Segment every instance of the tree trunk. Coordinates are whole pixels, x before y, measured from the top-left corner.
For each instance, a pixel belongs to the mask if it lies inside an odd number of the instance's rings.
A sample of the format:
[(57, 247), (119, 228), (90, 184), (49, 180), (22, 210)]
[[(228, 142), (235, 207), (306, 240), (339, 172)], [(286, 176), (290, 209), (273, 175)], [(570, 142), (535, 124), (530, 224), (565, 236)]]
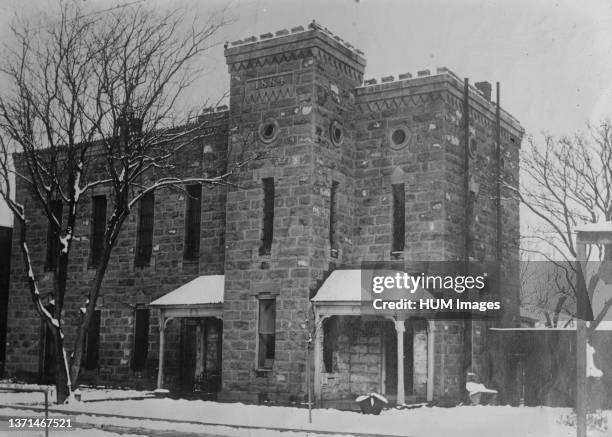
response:
[(53, 330), (55, 348), (56, 362), (55, 376), (56, 394), (56, 402), (61, 405), (70, 397), (71, 387), (68, 371), (68, 365), (67, 358), (64, 352), (64, 343), (57, 329)]
[[(27, 225), (23, 213), (23, 209), (19, 211), (12, 211), (20, 213), (17, 216), (20, 223), (20, 242), (24, 263), (25, 269), (27, 273), (28, 284), (32, 301), (43, 322), (50, 328), (54, 338), (56, 361), (56, 381), (57, 401), (59, 404), (64, 403), (70, 394), (71, 386), (68, 374), (67, 358), (63, 346), (63, 335), (61, 327), (61, 317), (54, 317), (44, 306), (40, 298), (40, 294), (33, 271), (27, 243)], [(56, 302), (55, 309), (55, 314), (60, 315), (62, 310)]]
[(122, 224), (130, 211), (126, 209), (114, 213), (107, 228), (103, 250), (103, 254), (96, 269), (96, 273), (89, 292), (89, 299), (83, 319), (79, 325), (74, 346), (74, 350), (70, 364), (70, 379), (75, 387), (80, 372), (83, 350), (83, 341), (87, 332), (91, 318), (96, 306), (97, 301), (113, 247)]

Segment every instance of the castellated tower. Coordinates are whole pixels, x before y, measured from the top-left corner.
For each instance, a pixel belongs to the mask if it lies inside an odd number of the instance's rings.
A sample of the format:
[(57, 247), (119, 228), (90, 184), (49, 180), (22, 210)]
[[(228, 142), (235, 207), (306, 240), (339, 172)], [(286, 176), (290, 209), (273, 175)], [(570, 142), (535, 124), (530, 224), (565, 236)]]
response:
[[(238, 159), (242, 148), (255, 147), (266, 152), (265, 158), (251, 163), (235, 179), (240, 189), (231, 189), (227, 199), (223, 360), (223, 392), (228, 398), (251, 400), (259, 392), (272, 399), (299, 398), (306, 393), (306, 362), (310, 301), (327, 270), (348, 257), (351, 227), (349, 201), (353, 184), (352, 174), (354, 90), (361, 82), (366, 61), (355, 51), (314, 24), (307, 31), (301, 27), (262, 36), (256, 44), (249, 39), (234, 43), (225, 53), (230, 75), (230, 165)], [(337, 202), (338, 212), (334, 220), (335, 238), (330, 238), (330, 204)]]
[[(503, 278), (494, 290), (503, 307), (502, 323), (506, 326), (518, 326), (518, 268), (519, 204), (510, 187), (518, 187), (519, 167), (518, 156), (523, 130), (518, 121), (491, 101), (491, 86), (486, 82), (477, 83), (476, 88), (446, 68), (438, 68), (433, 74), (428, 70), (419, 71), (415, 76), (403, 73), (397, 81), (391, 76), (377, 80), (366, 80), (363, 86), (356, 89), (355, 120), (355, 174), (353, 243), (351, 263), (355, 264), (364, 261), (467, 261), (488, 266)], [(488, 323), (474, 320), (438, 320), (429, 320), (427, 334), (434, 348), (427, 358), (434, 367), (427, 373), (434, 381), (427, 396), (436, 398), (446, 395), (460, 400), (466, 373), (470, 371), (496, 386), (508, 386), (506, 378), (514, 378), (513, 373), (489, 365), (492, 347), (487, 338)], [(399, 227), (393, 211), (399, 201), (403, 214)], [(515, 394), (503, 393), (504, 400), (510, 401)]]
[[(517, 120), (491, 102), (491, 87), (487, 82), (471, 86), (446, 68), (409, 74), (362, 82), (365, 63), (362, 53), (314, 22), (308, 29), (298, 28), (234, 42), (225, 52), (230, 75), (229, 163), (236, 162), (245, 147), (267, 152), (264, 159), (251, 162), (234, 180), (240, 188), (230, 190), (227, 197), (222, 397), (255, 401), (299, 399), (306, 395), (307, 343), (312, 327), (311, 297), (319, 306), (328, 304), (321, 292), (337, 270), (356, 270), (366, 261), (448, 261), (469, 260), (504, 266), (507, 279), (497, 291), (505, 307), (505, 323), (515, 323), (518, 312), (518, 273), (511, 270), (518, 259), (518, 206), (505, 185), (518, 185), (518, 153), (523, 131)], [(375, 391), (397, 396), (400, 362), (394, 353), (396, 338), (408, 339), (404, 372), (406, 399), (460, 398), (467, 370), (490, 382), (496, 373), (510, 379), (512, 375), (487, 366), (487, 324), (479, 321), (415, 319), (389, 316), (347, 317), (339, 314), (317, 318), (314, 345), (314, 392), (317, 400)], [(344, 305), (342, 314), (353, 314), (360, 302), (349, 303), (335, 296)]]

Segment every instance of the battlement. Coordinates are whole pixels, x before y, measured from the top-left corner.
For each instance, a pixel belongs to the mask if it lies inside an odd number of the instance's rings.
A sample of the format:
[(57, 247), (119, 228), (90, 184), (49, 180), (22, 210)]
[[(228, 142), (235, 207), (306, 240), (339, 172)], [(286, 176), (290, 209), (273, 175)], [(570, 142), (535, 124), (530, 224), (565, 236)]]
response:
[(197, 116), (197, 123), (220, 123), (218, 122), (226, 123), (229, 116), (229, 109), (228, 105), (223, 104), (215, 107), (207, 107), (203, 108), (201, 112)]
[(225, 55), (230, 73), (282, 64), (298, 60), (305, 60), (316, 59), (326, 63), (333, 63), (336, 69), (340, 70), (354, 82), (361, 83), (366, 63), (362, 52), (314, 21), (306, 28), (300, 26), (292, 28), (291, 31), (284, 29), (278, 31), (274, 34), (270, 33), (263, 34), (258, 37), (253, 36), (240, 40), (225, 45)]
[[(456, 96), (461, 97), (464, 87), (464, 80), (458, 75), (446, 67), (438, 67), (433, 75), (429, 69), (419, 70), (414, 76), (410, 73), (400, 74), (397, 79), (391, 75), (380, 78), (380, 84), (376, 78), (364, 80), (363, 85), (356, 88), (356, 96), (366, 101), (380, 99), (389, 94), (397, 95), (396, 90), (429, 86), (429, 87), (444, 83), (450, 84)], [(491, 116), (496, 112), (496, 104), (491, 100), (490, 91), (491, 85), (487, 82), (480, 82), (475, 85), (469, 84), (470, 97), (482, 112)], [(500, 107), (501, 118), (508, 128), (514, 129), (517, 135), (522, 136), (524, 130), (517, 119), (504, 109)]]
[(408, 72), (400, 74), (396, 80), (393, 75), (385, 76), (380, 79), (381, 84), (378, 84), (378, 80), (375, 78), (364, 80), (363, 85), (357, 88), (358, 93), (365, 88), (372, 87), (378, 85), (378, 87), (374, 90), (391, 89), (395, 89), (397, 86), (397, 82), (413, 81), (425, 77), (441, 75), (447, 75), (451, 76), (457, 80), (461, 81), (460, 77), (446, 67), (438, 67), (435, 74), (431, 75), (431, 70), (427, 69), (418, 71), (414, 77), (412, 73)]
[(259, 35), (259, 39), (257, 36), (250, 36), (246, 38), (225, 43), (226, 50), (231, 44), (231, 47), (250, 45), (259, 42), (275, 40), (275, 41), (291, 35), (303, 34), (311, 30), (317, 30), (326, 34), (342, 45), (360, 56), (364, 56), (364, 52), (354, 46), (333, 33), (326, 27), (322, 26), (314, 20), (305, 29), (304, 26), (297, 26), (290, 29), (282, 29), (273, 33), (271, 32)]

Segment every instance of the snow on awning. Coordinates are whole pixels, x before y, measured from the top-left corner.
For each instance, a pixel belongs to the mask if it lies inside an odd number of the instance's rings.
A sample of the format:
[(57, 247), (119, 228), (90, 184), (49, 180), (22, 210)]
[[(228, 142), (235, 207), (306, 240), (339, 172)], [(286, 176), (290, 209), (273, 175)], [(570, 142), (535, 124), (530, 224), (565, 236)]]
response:
[[(375, 273), (378, 275), (385, 273), (385, 270), (378, 271), (372, 270), (350, 269), (352, 270), (337, 270), (333, 271), (320, 288), (317, 293), (311, 300), (315, 303), (322, 303), (326, 302), (331, 303), (348, 302), (361, 303), (364, 296), (371, 297), (371, 291), (362, 289), (364, 284), (371, 284), (372, 277)], [(413, 299), (428, 298), (434, 297), (430, 292), (423, 288), (419, 288), (413, 293), (407, 294), (406, 289), (391, 289), (386, 292), (386, 298), (405, 298), (409, 297)]]
[(224, 275), (208, 275), (204, 276), (200, 276), (169, 293), (154, 301), (149, 305), (152, 307), (169, 308), (179, 306), (196, 306), (222, 304), (224, 299)]
[(361, 301), (362, 297), (362, 271), (358, 269), (352, 270), (337, 270), (333, 271), (320, 288), (317, 293), (312, 299), (313, 302), (348, 302)]

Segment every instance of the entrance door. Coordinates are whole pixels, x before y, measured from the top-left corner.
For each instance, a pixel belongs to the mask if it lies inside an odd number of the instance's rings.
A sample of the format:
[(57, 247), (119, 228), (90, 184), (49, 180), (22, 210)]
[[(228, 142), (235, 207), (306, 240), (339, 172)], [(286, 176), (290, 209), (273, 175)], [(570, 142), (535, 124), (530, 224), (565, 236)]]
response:
[(188, 392), (193, 391), (195, 382), (197, 345), (197, 329), (198, 319), (192, 319), (186, 318), (182, 320), (181, 333), (181, 351), (180, 376), (181, 390)]
[(183, 391), (218, 392), (221, 387), (222, 325), (222, 320), (210, 317), (211, 318), (183, 319), (181, 335), (181, 384)]
[(223, 327), (222, 320), (215, 318), (206, 318), (203, 324), (203, 330), (202, 334), (204, 339), (203, 370), (200, 377), (201, 383), (201, 390), (208, 392), (218, 392), (221, 388), (221, 373), (222, 343), (222, 335)]

